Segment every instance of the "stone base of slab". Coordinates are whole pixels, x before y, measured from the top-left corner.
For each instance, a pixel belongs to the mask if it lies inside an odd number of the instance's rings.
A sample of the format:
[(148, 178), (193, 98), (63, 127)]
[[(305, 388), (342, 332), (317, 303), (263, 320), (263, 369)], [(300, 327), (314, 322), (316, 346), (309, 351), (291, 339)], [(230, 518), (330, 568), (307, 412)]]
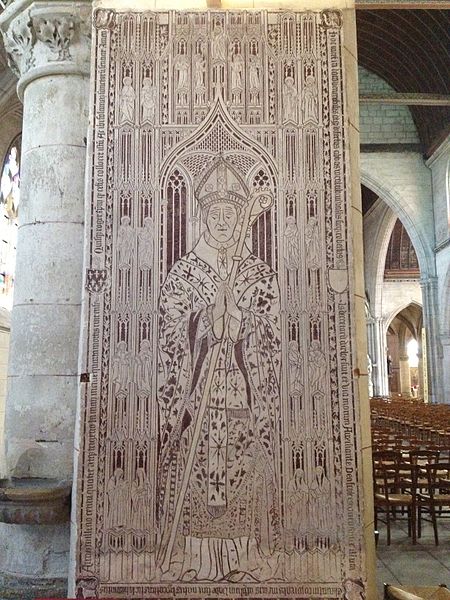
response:
[[(67, 577), (67, 572), (69, 560), (69, 523), (37, 525), (0, 523), (0, 577), (14, 578), (24, 582), (24, 589), (27, 590), (27, 578), (31, 581), (40, 582), (46, 587), (45, 581), (61, 580), (65, 581)], [(0, 578), (0, 600), (4, 600), (2, 593), (2, 584)], [(37, 598), (46, 596), (34, 595)]]
[(0, 600), (34, 600), (38, 598), (62, 598), (67, 596), (67, 580), (58, 578), (56, 579), (50, 579), (28, 578), (0, 575)]

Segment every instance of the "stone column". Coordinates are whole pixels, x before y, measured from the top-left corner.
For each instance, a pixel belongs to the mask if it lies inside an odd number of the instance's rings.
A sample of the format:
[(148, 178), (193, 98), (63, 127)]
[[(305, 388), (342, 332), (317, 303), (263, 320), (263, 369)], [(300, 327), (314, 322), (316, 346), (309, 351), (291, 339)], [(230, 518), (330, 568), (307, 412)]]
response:
[(450, 403), (450, 370), (448, 366), (450, 362), (450, 225), (449, 221), (450, 199), (450, 190), (448, 182), (448, 177), (450, 166), (450, 134), (435, 151), (426, 164), (431, 171), (432, 175), (433, 203), (435, 235), (436, 244), (435, 249), (436, 273), (438, 280), (439, 317), (442, 352), (442, 362), (443, 396), (441, 401)]
[(426, 333), (426, 345), (428, 385), (429, 398), (430, 402), (444, 402), (443, 383), (443, 369), (442, 346), (439, 331), (438, 290), (438, 278), (429, 276), (421, 279), (421, 284), (423, 300), (423, 320)]
[(417, 352), (418, 358), (418, 385), (419, 387), (418, 396), (425, 399), (423, 400), (427, 403), (429, 398), (425, 397), (424, 380), (424, 358), (422, 348), (422, 332), (420, 331), (419, 335), (418, 354)]
[(389, 386), (387, 370), (386, 343), (383, 322), (382, 318), (370, 318), (368, 321), (368, 350), (373, 362), (373, 374), (374, 396), (385, 396), (389, 394)]
[(444, 370), (443, 376), (444, 394), (443, 401), (450, 404), (450, 370), (448, 367), (450, 364), (450, 337), (446, 336), (441, 338), (442, 343), (443, 357), (443, 364), (448, 366)]
[(408, 355), (401, 354), (399, 357), (399, 367), (400, 385), (400, 389), (402, 396), (411, 396), (411, 379), (410, 372), (409, 359)]
[[(19, 78), (18, 93), (24, 105), (21, 170), (21, 201), (17, 250), (16, 280), (12, 318), (6, 413), (6, 457), (9, 476), (16, 477), (71, 479), (78, 372), (78, 359), (83, 253), (84, 190), (88, 113), (91, 6), (89, 1), (76, 2), (15, 0), (0, 16), (0, 25), (10, 66)], [(66, 576), (70, 525), (2, 525), (0, 533), (0, 572), (41, 578)]]

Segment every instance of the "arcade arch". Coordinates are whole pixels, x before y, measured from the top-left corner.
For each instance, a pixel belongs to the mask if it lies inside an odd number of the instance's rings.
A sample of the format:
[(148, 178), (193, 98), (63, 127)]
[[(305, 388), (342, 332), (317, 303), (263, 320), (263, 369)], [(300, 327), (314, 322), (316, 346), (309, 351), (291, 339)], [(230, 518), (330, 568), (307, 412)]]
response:
[[(421, 345), (422, 315), (422, 308), (419, 303), (413, 301), (397, 312), (388, 322), (386, 336), (389, 391), (391, 395), (409, 396), (414, 395), (424, 396), (423, 357)], [(417, 342), (418, 350), (417, 354), (419, 359), (417, 367), (411, 366), (408, 347), (412, 341)]]
[[(423, 282), (427, 280), (427, 268), (430, 264), (427, 248), (429, 241), (423, 238), (423, 233), (410, 218), (406, 218), (408, 227), (401, 221), (406, 212), (395, 194), (380, 195), (387, 192), (380, 182), (372, 187), (375, 178), (366, 174), (363, 178), (362, 192), (364, 211), (364, 259), (367, 308), (368, 352), (371, 361), (374, 395), (386, 395), (403, 392), (410, 396), (411, 390), (406, 345), (410, 339), (416, 339), (419, 344), (419, 352), (421, 356), (422, 322), (423, 290), (429, 291)], [(399, 240), (393, 245), (394, 238), (400, 235), (410, 248), (410, 252), (415, 252), (419, 269), (407, 270), (397, 272), (387, 269), (387, 253), (397, 252), (400, 264), (400, 251), (405, 252), (404, 246), (400, 249)], [(433, 327), (427, 333), (428, 352), (423, 353), (425, 357), (429, 355), (436, 340), (432, 337)], [(395, 365), (389, 360), (389, 354), (395, 354)], [(424, 391), (422, 368), (420, 390)], [(400, 364), (402, 365), (402, 379), (399, 374)], [(413, 384), (420, 386), (418, 381)]]
[[(434, 276), (436, 271), (434, 257), (434, 236), (431, 191), (431, 180), (429, 171), (416, 153), (393, 153), (387, 157), (387, 153), (361, 153), (361, 183), (377, 195), (393, 212), (402, 222), (411, 240), (417, 254), (420, 270), (422, 275)], [(396, 169), (391, 168), (397, 163)]]

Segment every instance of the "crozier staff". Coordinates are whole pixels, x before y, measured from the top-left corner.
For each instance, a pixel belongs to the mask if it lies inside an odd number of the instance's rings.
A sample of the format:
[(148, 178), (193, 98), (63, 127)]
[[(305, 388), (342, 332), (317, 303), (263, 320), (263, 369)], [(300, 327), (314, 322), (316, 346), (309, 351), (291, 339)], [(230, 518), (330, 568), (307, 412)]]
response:
[(279, 460), (277, 445), (277, 429), (279, 420), (280, 335), (279, 314), (279, 291), (275, 272), (264, 262), (252, 254), (245, 244), (247, 228), (255, 214), (264, 210), (259, 203), (260, 197), (250, 195), (241, 177), (226, 160), (220, 157), (206, 171), (197, 189), (197, 196), (207, 228), (194, 249), (175, 263), (161, 290), (159, 318), (160, 358), (159, 404), (160, 410), (159, 505), (160, 555), (161, 569), (168, 577), (212, 581), (235, 577), (247, 572), (259, 580), (272, 576), (271, 560), (279, 542), (279, 508), (277, 504), (277, 464)]

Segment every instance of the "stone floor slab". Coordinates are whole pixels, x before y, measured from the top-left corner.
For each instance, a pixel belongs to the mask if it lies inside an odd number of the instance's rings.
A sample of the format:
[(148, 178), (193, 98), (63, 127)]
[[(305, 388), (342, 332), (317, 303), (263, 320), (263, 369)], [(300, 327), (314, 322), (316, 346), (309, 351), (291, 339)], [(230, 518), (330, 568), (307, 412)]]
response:
[(386, 545), (386, 525), (380, 522), (378, 526), (380, 534), (377, 549), (377, 586), (380, 600), (383, 596), (383, 583), (423, 586), (445, 584), (450, 588), (450, 520), (440, 519), (438, 524), (439, 546), (435, 546), (432, 525), (428, 522), (424, 522), (422, 536), (416, 545), (412, 545), (411, 539), (407, 534), (407, 520), (399, 517), (391, 524), (391, 546)]

